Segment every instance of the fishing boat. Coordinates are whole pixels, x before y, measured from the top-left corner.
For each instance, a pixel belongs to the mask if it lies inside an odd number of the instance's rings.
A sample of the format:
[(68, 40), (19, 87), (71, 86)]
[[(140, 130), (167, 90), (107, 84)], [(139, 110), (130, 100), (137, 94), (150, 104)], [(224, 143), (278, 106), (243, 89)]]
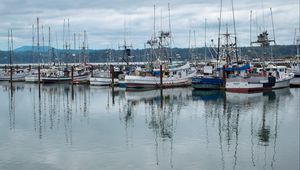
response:
[[(32, 69), (25, 78), (25, 82), (32, 83), (37, 83), (39, 80), (39, 76), (38, 78), (39, 74), (38, 69)], [(48, 70), (46, 69), (40, 69), (40, 82), (42, 82), (42, 76), (43, 78), (46, 74)]]
[(8, 71), (4, 72), (6, 71), (4, 71), (0, 73), (0, 81), (10, 81), (10, 80), (14, 82), (26, 81), (25, 80), (25, 76), (29, 75), (28, 74), (28, 71), (26, 70), (13, 70), (12, 75), (11, 74), (10, 70)]
[[(106, 70), (100, 70), (102, 71), (97, 70), (94, 74), (89, 80), (91, 85), (107, 86), (112, 85), (112, 74), (108, 69)], [(114, 79), (114, 85), (117, 85), (119, 80), (118, 81), (118, 76), (122, 73), (118, 67), (114, 67), (114, 73), (113, 73), (115, 78)]]
[(38, 82), (39, 80), (38, 75), (38, 73), (39, 75), (38, 70), (31, 70), (31, 72), (29, 73), (30, 74), (25, 77), (25, 82), (34, 83)]
[(249, 93), (254, 92), (267, 91), (272, 90), (272, 88), (275, 84), (275, 77), (271, 76), (266, 76), (265, 74), (261, 74), (257, 75), (254, 73), (250, 73), (250, 64), (246, 64), (240, 67), (229, 67), (224, 69), (225, 72), (226, 70), (226, 74), (227, 76), (225, 82), (225, 87), (226, 91), (232, 92), (243, 93)]
[(278, 66), (271, 64), (269, 64), (265, 69), (268, 75), (271, 75), (276, 78), (275, 85), (271, 88), (274, 89), (285, 88), (290, 86), (290, 82), (294, 77), (294, 73), (290, 72), (289, 71), (286, 66)]
[(79, 65), (75, 67), (73, 67), (73, 73), (70, 73), (74, 75), (72, 76), (71, 74), (72, 81), (73, 83), (78, 84), (88, 84), (90, 80), (91, 74), (90, 70), (90, 66), (85, 64), (80, 64), (82, 65)]
[(47, 73), (45, 74), (46, 75), (41, 77), (43, 83), (68, 83), (72, 81), (72, 79), (69, 74), (71, 72), (66, 68), (63, 69), (54, 67), (50, 69), (49, 69)]
[(195, 89), (199, 89), (197, 90), (204, 89), (209, 89), (213, 90), (220, 89), (222, 88), (224, 84), (224, 80), (223, 79), (219, 74), (221, 72), (213, 71), (213, 66), (204, 66), (204, 70), (203, 74), (199, 74), (193, 77), (192, 78), (192, 87)]
[(196, 75), (196, 70), (192, 68), (191, 68), (189, 63), (185, 64), (185, 65), (168, 69), (164, 69), (162, 73), (157, 69), (155, 69), (152, 71), (144, 71), (140, 69), (135, 70), (135, 75), (126, 75), (125, 78), (124, 82), (127, 88), (157, 88), (161, 87), (161, 86), (165, 88), (172, 87), (188, 86), (191, 85), (191, 78)]
[[(295, 87), (300, 87), (300, 9), (298, 10), (299, 14), (299, 21), (298, 19), (299, 23), (298, 34), (295, 38), (295, 44), (297, 49), (297, 53), (295, 59), (291, 64), (291, 70), (294, 74), (294, 80), (293, 78), (290, 82), (290, 86)], [(300, 0), (299, 2), (299, 9), (300, 7)]]

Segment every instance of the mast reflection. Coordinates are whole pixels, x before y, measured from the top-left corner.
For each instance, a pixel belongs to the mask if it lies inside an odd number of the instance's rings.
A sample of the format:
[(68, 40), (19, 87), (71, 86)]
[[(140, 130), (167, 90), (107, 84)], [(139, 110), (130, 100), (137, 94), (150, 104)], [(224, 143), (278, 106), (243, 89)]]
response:
[[(37, 88), (35, 87), (40, 85), (34, 85), (30, 88), (30, 92), (33, 97), (33, 115), (34, 129), (37, 130), (38, 136), (42, 140), (46, 134), (47, 130), (54, 131), (52, 130), (59, 131), (62, 127), (64, 134), (65, 138), (65, 142), (72, 145), (73, 141), (73, 114), (78, 113), (84, 118), (88, 120), (89, 106), (90, 101), (89, 96), (89, 88), (82, 86), (76, 86), (65, 84), (58, 85), (41, 85)], [(76, 91), (76, 93), (73, 92)]]
[[(284, 100), (291, 96), (289, 88), (288, 88), (265, 93), (240, 94), (220, 91), (192, 91), (192, 98), (196, 105), (203, 105), (205, 112), (204, 118), (205, 124), (206, 142), (208, 146), (209, 133), (207, 132), (213, 133), (214, 129), (208, 129), (211, 127), (213, 128), (216, 123), (217, 126), (218, 142), (220, 153), (220, 164), (222, 169), (235, 169), (239, 163), (239, 145), (240, 121), (246, 117), (250, 116), (249, 130), (250, 142), (250, 151), (249, 149), (250, 157), (250, 162), (252, 166), (256, 166), (261, 165), (261, 168), (267, 168), (267, 162), (270, 162), (270, 168), (275, 169), (277, 140), (279, 131), (278, 125), (279, 109), (280, 105), (284, 105)], [(260, 147), (264, 147), (264, 163), (262, 164), (256, 159), (256, 155)], [(223, 155), (233, 154), (233, 163)], [(227, 150), (224, 150), (224, 141), (227, 145)], [(272, 152), (268, 151), (267, 147), (272, 147)], [(272, 154), (271, 159), (266, 155)], [(234, 165), (230, 168), (228, 166), (229, 164)], [(243, 128), (247, 128), (242, 124)], [(234, 143), (234, 147), (230, 146)], [(257, 122), (254, 120), (261, 120)]]
[(181, 111), (183, 106), (186, 105), (191, 95), (190, 89), (159, 89), (161, 90), (139, 91), (126, 91), (125, 96), (127, 104), (123, 105), (127, 107), (123, 110), (123, 117), (124, 123), (134, 119), (134, 108), (141, 104), (145, 106), (146, 123), (149, 129), (153, 131), (154, 137), (155, 159), (156, 165), (160, 165), (160, 158), (159, 154), (162, 146), (168, 141), (170, 149), (169, 156), (170, 156), (169, 163), (172, 169), (174, 165), (173, 160), (173, 150), (174, 136), (176, 132), (177, 119)]

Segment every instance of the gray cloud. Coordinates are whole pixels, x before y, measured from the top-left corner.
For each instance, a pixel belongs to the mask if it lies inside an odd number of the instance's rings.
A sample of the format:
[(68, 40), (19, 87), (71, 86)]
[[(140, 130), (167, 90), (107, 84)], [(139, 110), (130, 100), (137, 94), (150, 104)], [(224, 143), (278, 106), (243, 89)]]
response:
[[(148, 0), (144, 1), (130, 0), (92, 1), (78, 0), (75, 4), (73, 0), (48, 0), (44, 1), (34, 0), (2, 0), (0, 7), (0, 18), (1, 22), (0, 35), (0, 49), (3, 50), (7, 49), (7, 29), (13, 29), (15, 40), (15, 47), (31, 44), (31, 40), (32, 34), (31, 27), (36, 21), (36, 17), (40, 17), (41, 24), (45, 25), (44, 35), (46, 41), (48, 41), (46, 28), (51, 27), (52, 33), (52, 41), (57, 33), (59, 47), (61, 47), (62, 41), (63, 20), (70, 18), (71, 32), (76, 34), (81, 33), (86, 29), (88, 33), (89, 47), (95, 49), (111, 47), (116, 48), (124, 41), (124, 19), (126, 22), (126, 38), (134, 48), (143, 48), (146, 41), (150, 38), (153, 31), (153, 5), (156, 4), (157, 8), (156, 12), (157, 16), (156, 28), (160, 30), (161, 20), (163, 29), (167, 29), (168, 25), (167, 6), (168, 1)], [(276, 39), (278, 44), (289, 44), (293, 43), (294, 31), (298, 26), (298, 3), (294, 0), (287, 0), (283, 2), (279, 0), (252, 1), (246, 0), (234, 1), (236, 23), (239, 45), (248, 45), (250, 40), (249, 34), (250, 24), (250, 10), (253, 10), (253, 29), (253, 40), (258, 32), (264, 27), (271, 33), (270, 6), (273, 10)], [(172, 0), (171, 2), (171, 17), (172, 29), (175, 45), (179, 47), (188, 47), (189, 34), (189, 30), (196, 31), (197, 46), (204, 46), (204, 21), (207, 17), (207, 40), (213, 39), (217, 39), (218, 22), (220, 1)], [(232, 23), (231, 1), (227, 1), (223, 0), (222, 31), (225, 32), (225, 25), (228, 24), (230, 32), (233, 32)], [(263, 13), (265, 17), (265, 24), (262, 23)], [(53, 41), (52, 44), (57, 44)]]

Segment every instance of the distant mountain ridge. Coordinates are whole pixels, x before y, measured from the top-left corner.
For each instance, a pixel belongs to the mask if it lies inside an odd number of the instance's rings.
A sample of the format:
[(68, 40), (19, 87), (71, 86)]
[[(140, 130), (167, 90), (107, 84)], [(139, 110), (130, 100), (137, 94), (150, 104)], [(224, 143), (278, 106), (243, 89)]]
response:
[[(37, 46), (31, 47), (33, 46), (24, 46), (14, 49), (14, 52), (25, 52), (32, 51), (32, 49), (33, 47), (35, 52), (36, 52), (38, 51), (38, 47)], [(42, 52), (48, 52), (49, 48), (50, 49), (52, 48), (48, 46), (40, 46), (39, 48), (41, 53)]]
[[(108, 60), (113, 61), (120, 62), (124, 54), (123, 50), (104, 49), (92, 50), (86, 50), (85, 52), (81, 50), (76, 50), (66, 51), (62, 49), (57, 49), (51, 52), (54, 53), (48, 53), (49, 46), (40, 47), (41, 56), (41, 60), (47, 62), (51, 61), (68, 62), (78, 62), (83, 61), (84, 52), (87, 57), (87, 62), (107, 62)], [(172, 60), (189, 60), (196, 56), (200, 62), (205, 58), (205, 48), (202, 47), (198, 48), (194, 48), (193, 50), (186, 48), (172, 48)], [(22, 47), (15, 49), (13, 55), (13, 63), (37, 63), (38, 61), (37, 47), (34, 47), (34, 53), (32, 53), (32, 46), (22, 46)], [(295, 57), (297, 52), (295, 45), (278, 45), (274, 46), (272, 51), (269, 50), (269, 54), (273, 53), (273, 57)], [(250, 59), (253, 58), (258, 58), (262, 57), (262, 52), (261, 47), (240, 47), (239, 52), (241, 57)], [(135, 57), (130, 59), (130, 62), (137, 61), (148, 61), (152, 59), (146, 54), (149, 54), (149, 49), (131, 49), (131, 55)], [(9, 53), (6, 51), (0, 51), (0, 64), (7, 64), (9, 61)], [(206, 49), (207, 51), (207, 59), (216, 58), (216, 55), (211, 47), (210, 47)], [(108, 56), (110, 50), (111, 57)], [(272, 55), (268, 55), (269, 58)]]

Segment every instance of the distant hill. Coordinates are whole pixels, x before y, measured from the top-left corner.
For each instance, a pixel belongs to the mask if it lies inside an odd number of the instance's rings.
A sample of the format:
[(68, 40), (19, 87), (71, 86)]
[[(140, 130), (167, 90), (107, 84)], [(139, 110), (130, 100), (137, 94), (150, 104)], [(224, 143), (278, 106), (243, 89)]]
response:
[[(85, 55), (84, 55), (82, 50), (75, 50), (67, 51), (62, 49), (52, 50), (52, 54), (48, 52), (49, 46), (41, 47), (40, 48), (41, 55), (39, 60), (46, 62), (54, 61), (57, 62), (78, 62), (82, 61)], [(124, 54), (124, 51), (120, 50), (110, 50), (111, 54), (110, 60), (108, 57), (108, 51), (109, 50), (105, 49), (97, 50), (88, 50), (85, 52), (89, 62), (106, 62), (109, 60), (119, 62)], [(197, 58), (200, 62), (205, 56), (205, 48), (201, 47), (202, 48), (194, 48), (193, 50), (185, 48), (172, 48), (172, 60), (189, 60), (192, 58)], [(35, 52), (32, 54), (32, 46), (23, 46), (14, 50), (13, 59), (13, 63), (37, 63), (38, 61), (37, 47), (34, 47)], [(269, 48), (267, 56), (271, 56), (278, 57), (294, 57), (296, 54), (296, 47), (293, 45), (277, 45), (276, 47), (272, 47), (272, 51)], [(250, 59), (253, 58), (258, 58), (262, 56), (262, 52), (260, 47), (239, 47), (239, 54), (241, 57)], [(135, 56), (130, 59), (130, 61), (149, 61), (155, 58), (151, 57), (149, 49), (131, 49), (131, 56)], [(0, 51), (0, 64), (4, 64), (8, 63), (8, 51)], [(215, 48), (214, 50), (210, 47), (206, 49), (208, 59), (216, 57)]]
[[(14, 52), (27, 52), (32, 51), (32, 46), (24, 46), (14, 49)], [(40, 52), (48, 52), (49, 48), (49, 46), (40, 46)], [(37, 52), (38, 51), (38, 47), (36, 46), (34, 46), (34, 51)]]

